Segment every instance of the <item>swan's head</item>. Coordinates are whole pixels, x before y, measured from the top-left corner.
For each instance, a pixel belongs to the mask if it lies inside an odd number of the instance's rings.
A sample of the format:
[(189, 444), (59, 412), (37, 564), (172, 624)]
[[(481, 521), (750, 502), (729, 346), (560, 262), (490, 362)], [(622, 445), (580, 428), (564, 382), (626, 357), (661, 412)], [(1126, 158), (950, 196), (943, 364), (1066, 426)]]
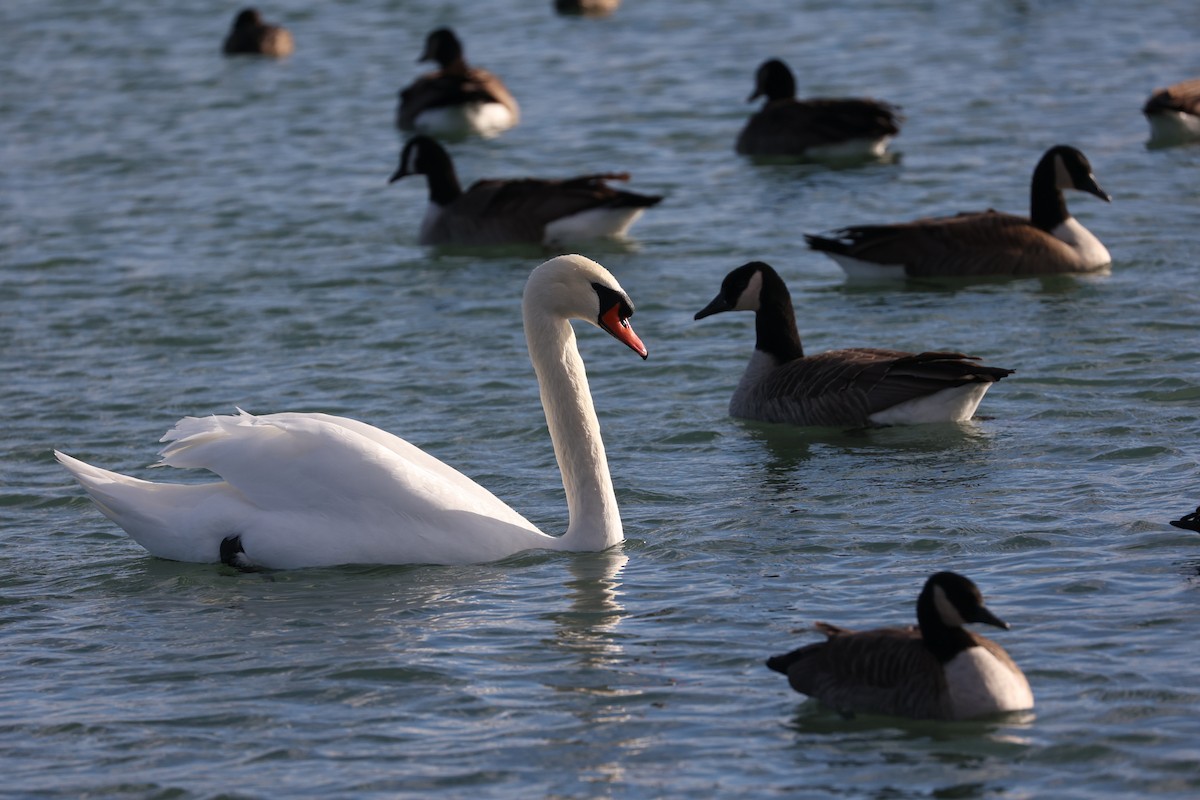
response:
[(523, 302), (527, 317), (531, 314), (586, 321), (605, 331), (646, 359), (649, 352), (628, 322), (634, 311), (633, 303), (612, 274), (600, 264), (580, 255), (562, 255), (543, 263), (532, 272), (525, 288)]

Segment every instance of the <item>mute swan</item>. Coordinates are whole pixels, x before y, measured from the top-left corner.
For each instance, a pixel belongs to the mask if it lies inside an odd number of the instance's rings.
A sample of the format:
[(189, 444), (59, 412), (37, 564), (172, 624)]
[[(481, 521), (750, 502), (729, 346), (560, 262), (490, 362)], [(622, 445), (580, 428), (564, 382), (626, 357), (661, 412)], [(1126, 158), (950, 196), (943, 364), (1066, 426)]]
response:
[(903, 118), (893, 105), (869, 98), (825, 98), (797, 99), (795, 78), (790, 68), (782, 60), (770, 59), (760, 65), (755, 74), (755, 89), (746, 102), (765, 96), (766, 101), (762, 108), (750, 117), (737, 138), (735, 150), (742, 155), (841, 159), (865, 159), (882, 157), (892, 137), (898, 134)]
[(876, 713), (924, 719), (962, 720), (998, 713), (1031, 709), (1035, 702), (1026, 676), (999, 644), (961, 627), (968, 622), (986, 623), (1007, 630), (1010, 626), (984, 607), (981, 595), (974, 582), (953, 572), (941, 572), (929, 577), (917, 601), (918, 628), (885, 628), (856, 632), (817, 622), (817, 629), (828, 639), (767, 660), (766, 666), (787, 676), (791, 687), (845, 713)]
[(851, 277), (964, 277), (988, 275), (1032, 275), (1096, 271), (1111, 264), (1111, 256), (1101, 241), (1068, 212), (1062, 189), (1085, 191), (1109, 203), (1112, 198), (1101, 189), (1084, 154), (1074, 147), (1059, 145), (1045, 151), (1031, 177), (1031, 214), (1029, 218), (992, 210), (961, 213), (955, 216), (918, 219), (905, 223), (846, 227), (828, 236), (804, 235), (810, 248), (832, 257)]
[(524, 290), (523, 313), (526, 337), (566, 495), (569, 523), (563, 536), (548, 536), (477, 483), (395, 435), (354, 420), (316, 413), (246, 414), (184, 419), (163, 437), (162, 464), (176, 467), (209, 469), (224, 481), (192, 485), (150, 482), (96, 468), (56, 451), (57, 458), (79, 481), (103, 513), (152, 554), (170, 560), (282, 569), (354, 563), (406, 564), (411, 563), (463, 564), (494, 561), (528, 549), (599, 551), (623, 541), (623, 532), (599, 427), (570, 319), (594, 323), (646, 359), (647, 350), (628, 322), (634, 306), (613, 276), (603, 266), (580, 255), (563, 255), (534, 269)]

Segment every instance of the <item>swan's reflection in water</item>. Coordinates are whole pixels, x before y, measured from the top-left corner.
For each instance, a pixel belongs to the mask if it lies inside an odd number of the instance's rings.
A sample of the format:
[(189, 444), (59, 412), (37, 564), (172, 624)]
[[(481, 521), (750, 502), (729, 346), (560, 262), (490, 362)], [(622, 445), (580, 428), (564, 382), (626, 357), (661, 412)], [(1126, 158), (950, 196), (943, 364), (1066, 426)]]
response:
[(629, 734), (640, 726), (627, 724), (639, 715), (642, 704), (638, 699), (647, 687), (628, 666), (618, 627), (627, 614), (621, 602), (621, 574), (628, 560), (618, 547), (609, 551), (572, 556), (569, 566), (570, 576), (563, 582), (567, 606), (546, 615), (555, 622), (553, 639), (545, 642), (563, 657), (561, 667), (544, 685), (558, 693), (573, 695), (565, 704), (577, 722), (569, 741), (588, 745), (573, 749), (576, 773), (583, 782), (604, 784), (617, 783), (625, 778), (624, 765), (632, 755), (651, 746), (652, 742), (648, 737)]
[(549, 613), (548, 617), (556, 623), (554, 645), (561, 651), (572, 656), (575, 663), (574, 668), (584, 672), (612, 665), (622, 655), (622, 649), (614, 634), (626, 611), (619, 601), (620, 585), (619, 576), (629, 559), (617, 548), (605, 552), (580, 554), (572, 557), (568, 566), (570, 578), (564, 582), (564, 597), (569, 598), (569, 605), (564, 609)]

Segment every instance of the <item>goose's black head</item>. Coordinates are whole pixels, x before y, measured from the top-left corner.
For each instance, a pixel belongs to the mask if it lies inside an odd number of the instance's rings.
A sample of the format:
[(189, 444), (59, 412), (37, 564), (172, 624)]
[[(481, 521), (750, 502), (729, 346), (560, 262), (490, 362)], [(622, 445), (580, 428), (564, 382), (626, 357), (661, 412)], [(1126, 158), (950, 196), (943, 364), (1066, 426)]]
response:
[(424, 48), (417, 62), (436, 61), (442, 68), (446, 68), (463, 59), (463, 47), (455, 33), (449, 28), (439, 28), (430, 32), (427, 36)]
[(244, 8), (237, 16), (234, 23), (234, 30), (249, 30), (262, 27), (264, 23), (259, 11), (254, 8)]
[(938, 572), (928, 579), (918, 599), (918, 618), (922, 631), (925, 632), (927, 622), (945, 628), (959, 628), (968, 623), (984, 623), (1004, 629), (1011, 627), (1007, 623), (997, 617), (984, 605), (981, 592), (971, 580), (954, 572)]
[(723, 280), (720, 292), (707, 306), (693, 316), (697, 320), (719, 313), (731, 311), (753, 311), (756, 315), (756, 349), (768, 354), (780, 364), (803, 356), (803, 350), (796, 324), (790, 294), (782, 279), (771, 266), (763, 262), (756, 261), (747, 263), (730, 272)]
[(717, 295), (706, 307), (695, 314), (693, 319), (698, 320), (719, 313), (738, 310), (758, 311), (760, 307), (764, 278), (771, 282), (780, 281), (773, 268), (763, 262), (754, 261), (732, 270), (723, 280), (720, 291)]
[(754, 92), (747, 98), (747, 102), (751, 102), (760, 97), (764, 96), (770, 101), (782, 99), (794, 98), (796, 94), (796, 85), (794, 75), (788, 66), (782, 61), (778, 59), (770, 59), (761, 64), (756, 71)]
[(416, 135), (407, 141), (400, 155), (399, 166), (389, 179), (389, 184), (407, 176), (417, 174), (430, 175), (442, 171), (446, 165), (451, 163), (449, 154), (437, 141), (426, 135)]
[(1111, 202), (1111, 196), (1100, 187), (1093, 173), (1092, 167), (1086, 156), (1077, 148), (1066, 145), (1057, 145), (1047, 150), (1035, 169), (1035, 179), (1038, 172), (1044, 171), (1053, 173), (1053, 183), (1057, 189), (1072, 189), (1087, 192), (1107, 202)]

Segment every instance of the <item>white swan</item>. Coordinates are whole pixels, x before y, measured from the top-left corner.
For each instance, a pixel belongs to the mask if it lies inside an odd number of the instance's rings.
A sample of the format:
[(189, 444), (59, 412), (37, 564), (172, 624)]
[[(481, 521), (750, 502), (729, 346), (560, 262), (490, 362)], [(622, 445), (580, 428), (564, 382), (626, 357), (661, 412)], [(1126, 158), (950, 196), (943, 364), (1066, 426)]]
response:
[(190, 485), (149, 482), (97, 468), (56, 451), (57, 458), (74, 475), (102, 511), (152, 554), (170, 560), (206, 563), (221, 561), (243, 568), (284, 569), (354, 563), (481, 563), (536, 548), (571, 551), (599, 551), (623, 541), (623, 532), (598, 423), (570, 319), (583, 319), (602, 328), (646, 359), (647, 350), (628, 322), (634, 307), (614, 277), (602, 265), (576, 254), (550, 259), (532, 272), (523, 295), (523, 314), (526, 337), (566, 494), (570, 522), (564, 535), (549, 536), (474, 481), (397, 436), (358, 421), (316, 413), (246, 414), (183, 419), (164, 436), (163, 465), (209, 469), (224, 481)]

